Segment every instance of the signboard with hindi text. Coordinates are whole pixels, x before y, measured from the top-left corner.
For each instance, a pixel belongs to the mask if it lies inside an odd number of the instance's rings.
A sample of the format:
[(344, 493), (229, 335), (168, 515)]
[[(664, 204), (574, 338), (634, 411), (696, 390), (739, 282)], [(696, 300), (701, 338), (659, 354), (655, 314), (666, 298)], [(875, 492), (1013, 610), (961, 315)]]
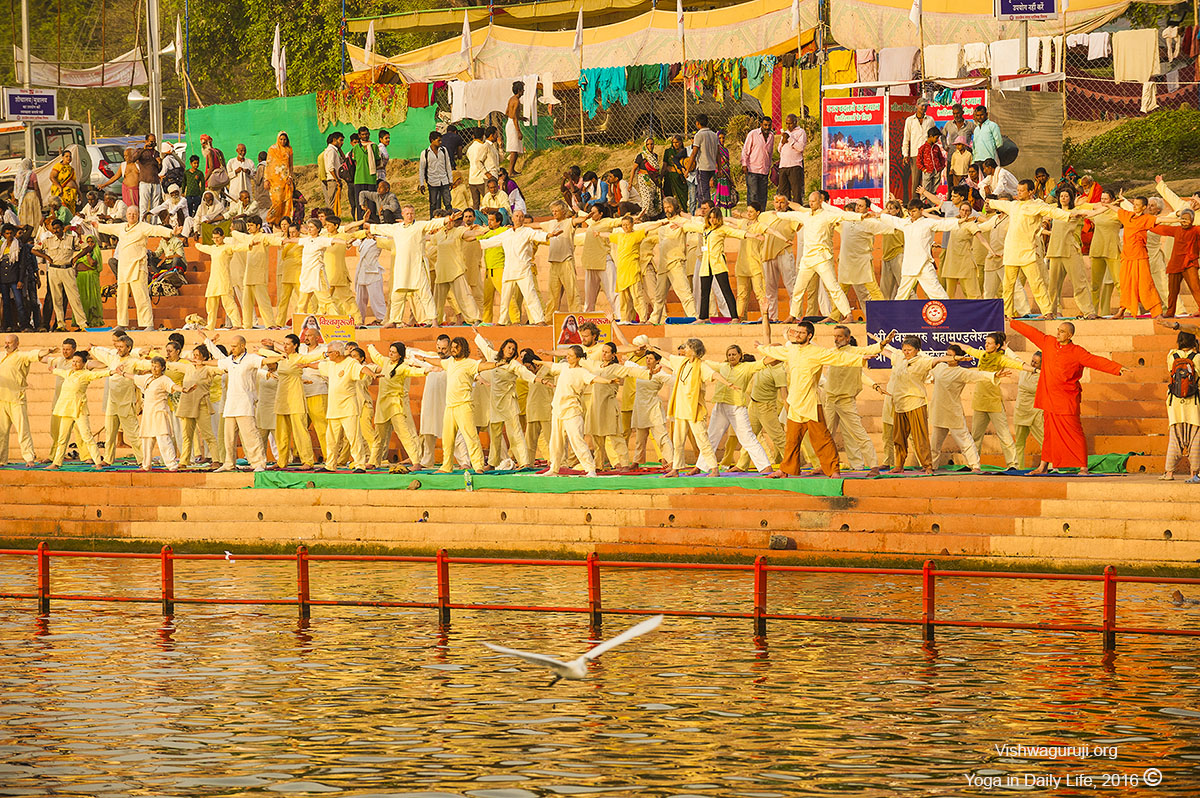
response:
[(52, 121), (57, 119), (57, 93), (55, 89), (29, 89), (4, 87), (3, 92), (3, 118), (12, 121)]
[(604, 313), (590, 312), (571, 312), (555, 311), (553, 315), (554, 347), (560, 348), (583, 343), (578, 328), (585, 323), (590, 322), (596, 325), (599, 329), (600, 334), (598, 342), (602, 343), (612, 340), (612, 317)]
[[(899, 347), (902, 337), (913, 334), (922, 340), (922, 352), (937, 357), (945, 353), (947, 343), (959, 343), (982, 349), (985, 336), (991, 332), (1004, 332), (1003, 300), (997, 299), (966, 300), (913, 300), (867, 301), (865, 311), (867, 332), (881, 338), (894, 328), (898, 334), (891, 346)], [(890, 368), (891, 362), (885, 357), (877, 357), (867, 361), (870, 368)]]
[(995, 17), (1001, 21), (1041, 21), (1058, 19), (1058, 9), (1057, 0), (995, 0)]
[(343, 316), (316, 314), (294, 314), (293, 319), (293, 333), (300, 337), (305, 329), (315, 329), (321, 343), (328, 343), (332, 341), (353, 341), (355, 337), (355, 327), (354, 322), (349, 316)]

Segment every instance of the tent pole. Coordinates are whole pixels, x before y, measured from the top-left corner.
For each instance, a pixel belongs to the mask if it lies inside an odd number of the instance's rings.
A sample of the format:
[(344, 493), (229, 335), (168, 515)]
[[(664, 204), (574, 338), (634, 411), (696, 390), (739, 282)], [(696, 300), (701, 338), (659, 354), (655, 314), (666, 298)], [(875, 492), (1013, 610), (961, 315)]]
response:
[[(579, 99), (580, 121), (580, 129), (581, 145), (586, 143), (585, 139), (584, 124), (584, 104), (582, 80), (577, 82)], [(583, 47), (581, 42), (579, 54), (579, 63), (580, 79), (582, 79), (583, 65)]]

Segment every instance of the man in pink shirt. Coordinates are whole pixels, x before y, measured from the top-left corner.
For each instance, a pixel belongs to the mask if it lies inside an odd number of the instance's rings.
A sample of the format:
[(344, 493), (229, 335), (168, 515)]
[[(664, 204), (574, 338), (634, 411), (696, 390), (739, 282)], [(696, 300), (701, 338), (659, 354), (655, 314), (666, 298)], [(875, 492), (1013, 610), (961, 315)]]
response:
[(780, 164), (780, 192), (786, 195), (790, 202), (803, 202), (805, 197), (804, 176), (804, 151), (807, 145), (807, 134), (804, 128), (800, 126), (798, 117), (794, 114), (789, 114), (786, 118), (779, 144)]
[(764, 210), (767, 198), (768, 182), (774, 147), (774, 138), (771, 129), (772, 119), (764, 115), (760, 123), (760, 127), (747, 135), (742, 150), (741, 163), (745, 171), (747, 188), (747, 204), (756, 208), (760, 211)]

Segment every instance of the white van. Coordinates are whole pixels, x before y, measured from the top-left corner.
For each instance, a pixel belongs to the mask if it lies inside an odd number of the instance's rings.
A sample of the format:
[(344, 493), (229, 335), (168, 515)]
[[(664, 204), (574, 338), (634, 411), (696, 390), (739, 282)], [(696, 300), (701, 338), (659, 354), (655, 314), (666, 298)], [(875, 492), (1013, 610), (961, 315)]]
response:
[(91, 140), (85, 125), (71, 120), (53, 120), (47, 121), (22, 122), (18, 121), (0, 122), (0, 192), (11, 189), (14, 181), (15, 172), (21, 160), (25, 157), (25, 125), (33, 128), (34, 166), (40, 167), (56, 158), (61, 151), (71, 145), (78, 145), (81, 161), (87, 162), (75, 164), (77, 174), (84, 177), (84, 183), (92, 172), (91, 158), (86, 149)]

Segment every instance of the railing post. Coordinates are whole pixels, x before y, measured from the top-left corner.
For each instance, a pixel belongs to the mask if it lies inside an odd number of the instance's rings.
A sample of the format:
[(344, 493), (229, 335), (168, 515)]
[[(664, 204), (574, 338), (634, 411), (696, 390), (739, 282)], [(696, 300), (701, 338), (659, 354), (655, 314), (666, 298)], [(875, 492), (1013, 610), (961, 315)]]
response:
[(1103, 625), (1102, 642), (1103, 650), (1106, 654), (1115, 652), (1116, 646), (1116, 594), (1117, 584), (1115, 579), (1116, 575), (1115, 568), (1111, 565), (1105, 567), (1103, 587)]
[(761, 555), (754, 560), (754, 619), (755, 635), (761, 637), (766, 635), (767, 587), (767, 561), (765, 556)]
[(38, 611), (40, 615), (50, 614), (50, 560), (47, 545), (44, 541), (37, 545), (37, 577)]
[(297, 547), (296, 559), (297, 568), (298, 612), (300, 619), (308, 619), (310, 615), (310, 591), (309, 570), (308, 551), (306, 546), (302, 544)]
[(933, 560), (926, 560), (923, 566), (922, 581), (922, 631), (923, 641), (928, 644), (935, 643), (935, 626), (933, 622), (935, 618), (935, 578), (936, 566)]
[(436, 556), (437, 582), (437, 600), (439, 612), (439, 622), (443, 625), (448, 625), (450, 621), (450, 585), (448, 556), (445, 549), (438, 549)]
[(174, 604), (173, 563), (173, 548), (169, 545), (163, 545), (161, 551), (161, 609), (164, 616), (173, 616)]
[(587, 566), (588, 598), (590, 625), (598, 630), (602, 622), (600, 572), (598, 564), (598, 559), (595, 552), (589, 552), (586, 559)]

